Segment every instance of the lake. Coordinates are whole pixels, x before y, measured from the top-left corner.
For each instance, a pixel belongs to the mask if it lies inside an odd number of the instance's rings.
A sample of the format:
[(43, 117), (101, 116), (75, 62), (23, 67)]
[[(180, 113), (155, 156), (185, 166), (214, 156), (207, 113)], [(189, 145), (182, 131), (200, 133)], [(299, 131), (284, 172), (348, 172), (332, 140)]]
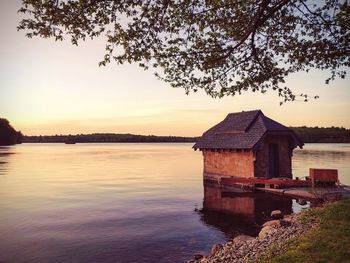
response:
[[(303, 208), (293, 200), (276, 198), (267, 195), (238, 197), (222, 194), (218, 188), (203, 187), (202, 174), (202, 153), (191, 150), (192, 144), (164, 144), (25, 144), (8, 147), (0, 147), (0, 262), (37, 262), (181, 262), (192, 257), (196, 253), (208, 254), (212, 245), (216, 243), (222, 243), (240, 233), (255, 235), (264, 219), (271, 209), (280, 208), (286, 213), (297, 212)], [(300, 177), (308, 175), (308, 168), (336, 168), (339, 172), (340, 182), (350, 185), (350, 144), (307, 144), (304, 149), (294, 151), (293, 164), (293, 175)], [(236, 203), (242, 204), (244, 199), (245, 206), (237, 210)]]

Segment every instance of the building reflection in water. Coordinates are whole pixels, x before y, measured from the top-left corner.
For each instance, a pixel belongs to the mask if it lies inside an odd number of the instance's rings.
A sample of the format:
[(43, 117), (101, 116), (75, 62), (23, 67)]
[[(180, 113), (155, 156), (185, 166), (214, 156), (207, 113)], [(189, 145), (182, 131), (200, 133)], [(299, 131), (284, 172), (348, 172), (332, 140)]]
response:
[(292, 199), (279, 196), (262, 193), (255, 193), (239, 191), (239, 189), (235, 190), (230, 189), (230, 191), (225, 190), (216, 185), (205, 183), (204, 186), (204, 196), (203, 209), (199, 212), (201, 216), (201, 220), (206, 224), (219, 229), (226, 234), (227, 238), (232, 238), (237, 235), (244, 234), (254, 236), (258, 235), (260, 229), (262, 224), (270, 219), (270, 215), (273, 210), (281, 210), (283, 214), (292, 214)]

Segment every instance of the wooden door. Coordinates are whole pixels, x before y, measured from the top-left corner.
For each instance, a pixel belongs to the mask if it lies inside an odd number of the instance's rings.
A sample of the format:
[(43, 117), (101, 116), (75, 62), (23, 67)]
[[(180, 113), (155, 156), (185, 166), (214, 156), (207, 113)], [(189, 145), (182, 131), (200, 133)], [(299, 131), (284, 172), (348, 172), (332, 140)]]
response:
[(269, 144), (269, 177), (280, 177), (279, 172), (279, 151), (278, 144)]

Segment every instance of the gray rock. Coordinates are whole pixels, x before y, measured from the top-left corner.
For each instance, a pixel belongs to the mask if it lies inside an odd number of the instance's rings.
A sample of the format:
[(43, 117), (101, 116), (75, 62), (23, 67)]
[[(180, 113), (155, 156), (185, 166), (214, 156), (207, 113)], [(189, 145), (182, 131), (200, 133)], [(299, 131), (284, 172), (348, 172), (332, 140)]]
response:
[(256, 262), (260, 257), (264, 255), (269, 247), (274, 246), (280, 251), (285, 250), (284, 242), (290, 238), (299, 236), (312, 227), (312, 223), (307, 222), (302, 224), (298, 219), (298, 216), (293, 215), (289, 215), (279, 221), (283, 227), (284, 221), (291, 223), (291, 227), (284, 227), (275, 228), (270, 225), (266, 225), (260, 230), (259, 238), (253, 238), (252, 240), (238, 243), (233, 240), (227, 243), (213, 255), (206, 257), (202, 257), (199, 259), (193, 259), (187, 262), (204, 263), (235, 263), (239, 262), (246, 263), (247, 261), (252, 262)]
[(236, 244), (240, 244), (245, 243), (245, 242), (254, 240), (256, 238), (246, 235), (240, 235), (236, 236), (233, 240), (233, 242)]
[(281, 227), (281, 223), (280, 220), (272, 220), (265, 222), (263, 225), (263, 227), (268, 226), (270, 226), (274, 228), (278, 228)]
[(271, 218), (276, 219), (281, 219), (283, 216), (282, 212), (279, 210), (273, 210), (271, 213)]
[(262, 228), (259, 234), (259, 239), (263, 239), (272, 234), (277, 232), (278, 231), (274, 228), (270, 226), (266, 226)]
[(224, 247), (220, 244), (214, 244), (211, 249), (211, 250), (210, 256), (213, 256), (214, 255), (222, 249)]
[(282, 220), (280, 221), (284, 221), (280, 223), (284, 224), (283, 223), (291, 225), (296, 221), (296, 217), (292, 215), (288, 215), (284, 216)]
[(304, 199), (298, 199), (297, 202), (298, 204), (303, 206), (307, 204), (307, 201)]
[(280, 225), (284, 227), (288, 227), (292, 225), (292, 220), (287, 220), (289, 219), (285, 220), (287, 219), (283, 219), (281, 220), (280, 221)]

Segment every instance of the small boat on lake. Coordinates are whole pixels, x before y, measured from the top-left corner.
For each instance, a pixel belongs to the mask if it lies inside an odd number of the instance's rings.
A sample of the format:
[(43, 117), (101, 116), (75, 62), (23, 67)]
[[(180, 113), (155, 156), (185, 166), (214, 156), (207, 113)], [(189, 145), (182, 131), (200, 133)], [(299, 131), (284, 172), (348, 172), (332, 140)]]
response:
[(65, 141), (64, 143), (67, 144), (76, 144), (76, 142), (75, 138), (69, 136)]

